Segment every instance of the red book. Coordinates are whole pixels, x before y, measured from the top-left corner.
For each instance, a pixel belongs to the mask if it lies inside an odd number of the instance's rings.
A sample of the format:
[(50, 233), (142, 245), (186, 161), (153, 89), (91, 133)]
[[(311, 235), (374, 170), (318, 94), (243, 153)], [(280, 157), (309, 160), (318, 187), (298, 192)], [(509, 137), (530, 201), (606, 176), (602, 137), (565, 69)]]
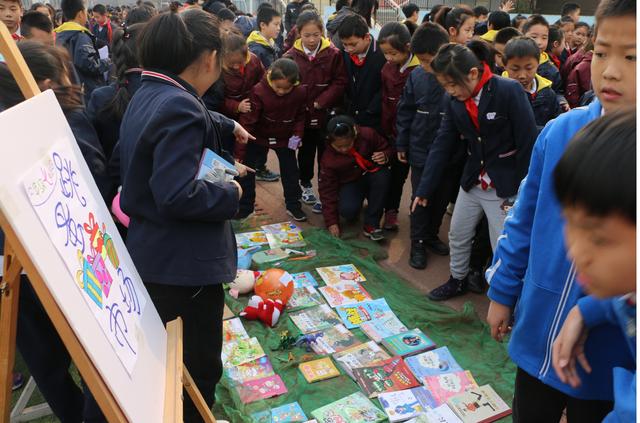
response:
[(401, 357), (397, 356), (378, 363), (375, 365), (353, 369), (354, 378), (363, 391), (371, 398), (375, 398), (381, 393), (398, 391), (413, 388), (420, 385)]

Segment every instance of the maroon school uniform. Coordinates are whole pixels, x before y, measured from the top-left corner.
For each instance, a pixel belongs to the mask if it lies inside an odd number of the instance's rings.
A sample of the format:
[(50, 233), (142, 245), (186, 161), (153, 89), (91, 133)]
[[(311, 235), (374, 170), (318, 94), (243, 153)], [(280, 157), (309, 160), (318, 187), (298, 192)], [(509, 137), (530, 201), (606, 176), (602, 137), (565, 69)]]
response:
[[(272, 148), (287, 148), (291, 136), (303, 137), (305, 119), (306, 93), (304, 88), (299, 85), (295, 86), (291, 92), (283, 96), (278, 96), (271, 87), (267, 75), (253, 87), (250, 97), (251, 105), (251, 112), (240, 115), (240, 124), (257, 139), (249, 142), (265, 147)], [(241, 150), (239, 158), (244, 156)]]
[(382, 86), (382, 105), (381, 124), (384, 135), (391, 139), (395, 139), (397, 133), (396, 124), (397, 106), (403, 91), (406, 82), (410, 74), (419, 64), (419, 62), (416, 56), (412, 56), (406, 65), (401, 66), (388, 62), (384, 65), (381, 72)]
[[(343, 96), (347, 85), (347, 76), (343, 61), (341, 52), (331, 44), (328, 39), (323, 38), (318, 51), (313, 59), (305, 53), (301, 40), (297, 40), (292, 48), (284, 55), (296, 61), (300, 71), (301, 83), (307, 93), (307, 109), (306, 128), (325, 128), (328, 109), (336, 106)], [(314, 108), (314, 101), (322, 108), (318, 110)]]
[(247, 60), (243, 68), (239, 71), (228, 69), (223, 69), (224, 89), (224, 100), (221, 112), (232, 119), (238, 120), (240, 114), (238, 111), (238, 106), (242, 100), (249, 98), (252, 88), (261, 81), (265, 72), (262, 64), (259, 58), (252, 53), (247, 52)]
[[(321, 169), (319, 179), (319, 192), (323, 207), (323, 216), (327, 227), (339, 223), (339, 215), (338, 211), (339, 193), (341, 186), (358, 180), (363, 174), (362, 168), (358, 165), (354, 156), (350, 154), (342, 154), (338, 152), (331, 146), (327, 146), (321, 161)], [(393, 151), (388, 142), (372, 128), (356, 126), (357, 130), (357, 136), (353, 146), (354, 150), (367, 160), (371, 160), (371, 156), (375, 152), (381, 151), (385, 153), (388, 159), (392, 157)]]
[(299, 34), (297, 28), (297, 26), (293, 26), (289, 32), (288, 32), (283, 45), (283, 50), (284, 52), (288, 52), (294, 45), (295, 41), (299, 38)]

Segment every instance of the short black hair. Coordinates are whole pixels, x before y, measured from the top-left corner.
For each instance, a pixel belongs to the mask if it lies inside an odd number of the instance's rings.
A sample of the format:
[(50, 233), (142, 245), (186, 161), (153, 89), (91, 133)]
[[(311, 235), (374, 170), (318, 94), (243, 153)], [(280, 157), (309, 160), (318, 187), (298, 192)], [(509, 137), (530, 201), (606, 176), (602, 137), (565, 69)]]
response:
[(550, 52), (553, 47), (554, 42), (562, 42), (562, 41), (564, 37), (564, 33), (561, 29), (556, 26), (551, 26), (549, 29), (548, 43), (547, 47), (547, 51)]
[(411, 51), (415, 54), (426, 54), (435, 55), (441, 47), (449, 42), (449, 37), (447, 33), (440, 25), (431, 22), (427, 22), (419, 26), (419, 27), (415, 32), (411, 40)]
[(526, 34), (529, 30), (532, 27), (536, 25), (540, 25), (544, 26), (548, 28), (550, 26), (548, 22), (542, 15), (538, 14), (531, 14), (527, 19), (523, 27), (523, 33)]
[(68, 21), (75, 19), (78, 13), (86, 10), (85, 5), (83, 0), (61, 0), (61, 7), (63, 14), (64, 18)]
[(511, 26), (515, 28), (516, 28), (521, 21), (526, 21), (527, 17), (521, 14), (517, 14), (511, 21)]
[(273, 62), (269, 69), (270, 73), (270, 80), (280, 80), (284, 79), (288, 80), (292, 84), (299, 82), (299, 68), (297, 64), (294, 60), (287, 58), (280, 58)]
[(126, 23), (128, 26), (149, 21), (151, 18), (157, 14), (156, 10), (149, 7), (145, 4), (136, 7), (127, 14)]
[(590, 215), (603, 216), (619, 213), (632, 222), (636, 222), (636, 113), (635, 109), (608, 113), (587, 125), (575, 135), (565, 150), (556, 167), (553, 174), (556, 196), (563, 207), (579, 206), (585, 209)]
[(260, 24), (264, 23), (265, 25), (269, 25), (273, 19), (277, 17), (281, 17), (281, 14), (272, 7), (264, 7), (258, 11), (257, 18), (257, 25), (260, 29)]
[(409, 3), (402, 7), (402, 11), (406, 18), (413, 16), (413, 14), (420, 11), (420, 10), (419, 6), (413, 3)]
[(395, 49), (402, 52), (408, 52), (408, 45), (411, 40), (411, 35), (408, 29), (404, 24), (397, 22), (389, 22), (381, 28), (378, 38), (378, 44), (388, 44)]
[(34, 28), (41, 30), (48, 33), (51, 33), (53, 29), (53, 25), (49, 16), (34, 10), (35, 11), (30, 11), (24, 14), (21, 21), (20, 30), (22, 35), (28, 39), (31, 34), (31, 29)]
[(566, 16), (572, 13), (581, 9), (580, 5), (576, 3), (571, 2), (567, 2), (563, 4), (562, 5), (560, 13), (561, 16)]
[(488, 25), (491, 25), (494, 30), (499, 30), (510, 26), (511, 21), (508, 13), (503, 11), (494, 11), (489, 14), (488, 20)]
[(523, 36), (513, 38), (507, 42), (502, 56), (504, 65), (506, 65), (510, 59), (515, 58), (532, 57), (539, 61), (540, 51), (536, 43), (532, 38)]
[(222, 41), (220, 35), (218, 19), (213, 15), (198, 9), (193, 8), (180, 14), (168, 13), (157, 15), (148, 22), (143, 29), (138, 42), (138, 52), (141, 68), (156, 69), (169, 72), (178, 75), (198, 59), (205, 52), (217, 51), (219, 60), (222, 55)]
[(317, 26), (323, 32), (324, 25), (322, 19), (318, 13), (314, 10), (308, 10), (301, 13), (298, 17), (296, 21), (296, 27), (299, 34), (303, 27), (309, 24), (313, 24)]
[(506, 44), (510, 40), (515, 37), (522, 36), (522, 33), (515, 28), (511, 27), (507, 27), (502, 29), (498, 31), (494, 40), (494, 44)]
[(356, 14), (352, 14), (345, 17), (341, 23), (338, 29), (338, 35), (340, 39), (346, 39), (354, 36), (360, 38), (364, 38), (369, 32), (369, 28), (365, 20), (362, 16)]
[(220, 21), (230, 20), (231, 22), (235, 21), (236, 17), (236, 15), (229, 9), (225, 7), (220, 10), (217, 14), (218, 17)]
[(568, 23), (575, 24), (575, 22), (571, 17), (567, 16), (561, 16), (561, 17), (555, 24), (559, 26), (561, 26)]
[(92, 11), (95, 13), (98, 13), (102, 15), (106, 15), (107, 14), (107, 10), (105, 6), (102, 4), (97, 4), (93, 7)]
[(484, 6), (477, 6), (473, 8), (473, 12), (476, 18), (481, 17), (479, 16), (484, 16), (489, 14), (489, 10)]
[(596, 10), (595, 15), (596, 23), (600, 23), (602, 19), (613, 17), (631, 16), (635, 17), (636, 13), (636, 0), (601, 0)]
[(581, 21), (577, 22), (576, 22), (574, 26), (574, 31), (579, 28), (582, 27), (587, 28), (587, 32), (590, 33), (591, 29), (590, 25), (588, 23)]
[(340, 11), (343, 7), (348, 7), (350, 3), (350, 1), (348, 0), (338, 0), (336, 3), (336, 12)]
[(345, 115), (338, 115), (329, 120), (327, 127), (327, 135), (329, 142), (330, 142), (336, 138), (345, 138), (343, 137), (355, 138), (356, 134), (356, 125), (355, 121), (351, 116)]

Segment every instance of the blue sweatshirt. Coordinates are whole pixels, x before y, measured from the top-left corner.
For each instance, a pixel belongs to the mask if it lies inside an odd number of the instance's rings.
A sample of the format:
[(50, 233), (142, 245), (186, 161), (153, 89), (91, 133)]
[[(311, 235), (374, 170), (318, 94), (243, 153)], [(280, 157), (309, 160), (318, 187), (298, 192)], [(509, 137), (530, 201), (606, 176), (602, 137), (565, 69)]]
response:
[(488, 295), (492, 301), (515, 308), (513, 329), (509, 346), (509, 353), (512, 359), (521, 369), (557, 390), (576, 398), (588, 400), (613, 400), (612, 368), (620, 366), (630, 368), (635, 361), (629, 353), (623, 334), (617, 326), (606, 324), (594, 329), (585, 345), (586, 353), (591, 359), (593, 371), (589, 376), (579, 368), (582, 385), (575, 389), (561, 382), (551, 366), (552, 345), (569, 311), (584, 294), (575, 282), (576, 268), (568, 259), (563, 234), (565, 223), (561, 215), (561, 209), (553, 191), (553, 171), (571, 138), (584, 126), (601, 115), (602, 109), (598, 100), (586, 108), (578, 108), (561, 115), (546, 125), (535, 143), (527, 176), (521, 184), (517, 201), (505, 221), (504, 233), (499, 237), (492, 265), (487, 271), (486, 277), (490, 285)]
[[(579, 299), (578, 305), (584, 320), (585, 326), (591, 330), (606, 323), (619, 326), (625, 336), (628, 347), (635, 361), (636, 355), (636, 309), (635, 302), (630, 301), (629, 296), (619, 297), (601, 300), (589, 296)], [(602, 423), (636, 422), (636, 366), (630, 369), (619, 367), (613, 368), (614, 390), (614, 410), (606, 416)], [(587, 356), (587, 359), (591, 362), (591, 357)]]

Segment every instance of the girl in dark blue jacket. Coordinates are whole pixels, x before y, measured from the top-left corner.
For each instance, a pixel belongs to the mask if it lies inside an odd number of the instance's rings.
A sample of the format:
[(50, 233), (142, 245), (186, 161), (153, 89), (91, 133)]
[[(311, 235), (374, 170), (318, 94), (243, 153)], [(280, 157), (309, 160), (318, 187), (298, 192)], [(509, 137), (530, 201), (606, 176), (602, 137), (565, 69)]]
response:
[[(230, 220), (237, 212), (241, 189), (235, 181), (211, 182), (196, 178), (204, 150), (209, 149), (220, 155), (226, 155), (221, 146), (221, 128), (206, 109), (201, 97), (220, 76), (221, 41), (217, 21), (211, 14), (192, 8), (181, 14), (165, 14), (154, 17), (140, 33), (139, 44), (140, 65), (146, 70), (142, 73), (141, 86), (129, 104), (120, 129), (120, 147), (122, 184), (121, 207), (130, 217), (127, 241), (127, 247), (161, 319), (166, 322), (181, 316), (184, 323), (184, 349), (185, 363), (210, 408), (213, 404), (215, 387), (221, 375), (222, 321), (224, 298), (222, 284), (235, 278), (237, 257), (235, 240)], [(185, 397), (184, 422), (201, 421), (198, 412), (190, 400)], [(238, 125), (235, 132), (246, 143), (247, 133)]]
[(466, 139), (468, 156), (463, 172), (449, 235), (451, 255), (450, 267), (451, 277), (445, 284), (432, 291), (428, 296), (433, 300), (441, 300), (466, 293), (471, 246), (477, 224), (484, 213), (488, 220), (491, 243), (493, 249), (502, 230), (506, 213), (513, 203), (520, 182), (526, 174), (533, 145), (537, 132), (534, 116), (524, 89), (518, 82), (493, 75), (489, 65), (493, 53), (485, 42), (473, 41), (467, 46), (450, 44), (441, 48), (431, 64), (437, 79), (450, 96), (438, 134), (430, 149), (412, 208), (427, 206), (433, 198), (445, 167), (462, 138)]

